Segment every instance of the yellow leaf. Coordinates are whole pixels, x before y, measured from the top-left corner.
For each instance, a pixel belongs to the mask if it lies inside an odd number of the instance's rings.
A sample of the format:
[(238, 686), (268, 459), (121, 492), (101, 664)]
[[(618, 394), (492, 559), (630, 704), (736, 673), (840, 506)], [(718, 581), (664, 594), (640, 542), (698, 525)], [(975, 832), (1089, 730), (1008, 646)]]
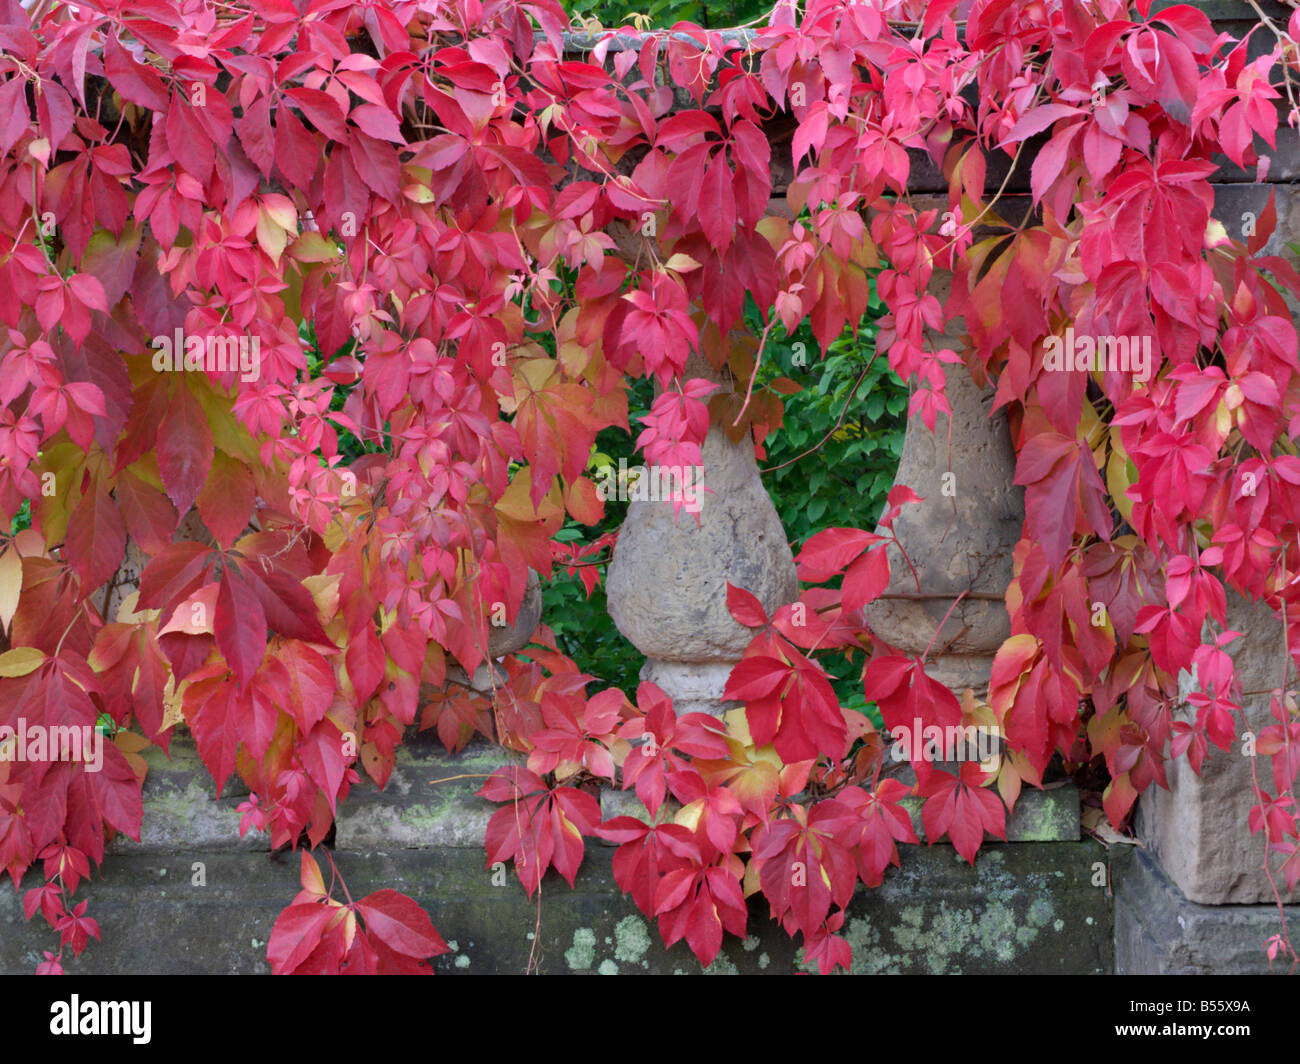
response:
[(679, 810), (673, 820), (677, 824), (686, 827), (693, 832), (696, 828), (703, 812), (703, 801), (697, 801), (691, 803)]
[(1214, 248), (1230, 242), (1227, 231), (1222, 222), (1216, 219), (1211, 218), (1207, 224), (1204, 236), (1204, 246), (1208, 249)]
[(118, 623), (137, 624), (158, 620), (162, 610), (154, 609), (140, 611), (137, 608), (140, 591), (136, 590), (124, 597), (120, 603), (116, 619)]
[(11, 678), (25, 676), (36, 670), (46, 659), (45, 653), (37, 648), (24, 646), (12, 649), (0, 655), (0, 677)]
[(679, 252), (673, 254), (664, 265), (666, 269), (679, 273), (685, 273), (700, 268), (701, 264), (689, 255)]
[(320, 232), (307, 231), (301, 234), (289, 249), (290, 256), (299, 262), (326, 262), (338, 259), (340, 254), (338, 247)]
[(256, 226), (258, 243), (270, 256), (277, 266), (287, 242), (287, 234), (284, 228), (278, 225), (265, 208), (259, 212)]
[(853, 262), (866, 269), (874, 269), (880, 267), (880, 262), (876, 245), (868, 233), (864, 232), (860, 242), (851, 248), (850, 255)]
[(516, 363), (514, 368), (515, 388), (515, 402), (520, 405), (532, 394), (545, 390), (546, 386), (557, 374), (558, 364), (548, 357), (523, 360)]
[(531, 470), (525, 466), (517, 472), (496, 506), (497, 511), (505, 516), (521, 522), (545, 521), (562, 515), (563, 509), (558, 485), (553, 483), (537, 508), (533, 507), (529, 495), (531, 484)]
[(185, 382), (194, 394), (203, 410), (213, 434), (215, 446), (230, 457), (240, 459), (250, 466), (262, 465), (260, 448), (249, 432), (235, 417), (228, 396), (219, 393), (206, 374), (187, 373)]
[(742, 706), (728, 711), (724, 715), (725, 724), (729, 735), (745, 747), (752, 747), (752, 739), (750, 735), (746, 711)]
[(1022, 780), (1013, 763), (1009, 759), (1003, 761), (996, 782), (997, 789), (1009, 812), (1013, 809), (1021, 791)]
[(1126, 522), (1132, 523), (1133, 500), (1127, 496), (1127, 489), (1136, 481), (1136, 470), (1132, 465), (1123, 446), (1119, 427), (1112, 427), (1110, 431), (1110, 453), (1106, 465), (1106, 482), (1108, 491), (1115, 506)]
[(177, 691), (174, 676), (169, 672), (164, 686), (163, 697), (164, 711), (159, 731), (165, 731), (176, 724), (184, 722), (183, 707), (183, 684), (181, 693)]
[(302, 582), (313, 597), (322, 618), (333, 618), (338, 614), (339, 590), (342, 574), (316, 574), (306, 578)]
[(43, 490), (40, 498), (33, 501), (33, 525), (39, 523), (42, 533), (55, 543), (61, 542), (65, 536), (72, 508), (81, 495), (72, 489), (80, 483), (87, 464), (86, 454), (74, 442), (64, 442), (41, 450), (39, 474), (44, 489), (46, 472), (54, 473), (52, 492), (47, 495)]
[(434, 202), (434, 195), (432, 191), (428, 186), (419, 184), (412, 184), (404, 187), (402, 190), (403, 195), (412, 202), (420, 204), (425, 204)]
[(323, 897), (328, 893), (325, 886), (319, 864), (308, 854), (304, 852), (301, 862), (301, 884), (303, 889), (316, 896)]
[(144, 758), (139, 753), (151, 745), (145, 736), (120, 728), (113, 737), (112, 741), (122, 752), (125, 758), (132, 769), (139, 783), (143, 783), (147, 775), (148, 765)]
[(261, 201), (261, 211), (278, 227), (289, 232), (296, 232), (298, 226), (297, 219), (297, 212), (292, 201), (286, 196), (275, 194), (271, 194), (263, 197)]
[(0, 627), (7, 631), (18, 606), (22, 583), (22, 560), (17, 550), (11, 545), (0, 556)]

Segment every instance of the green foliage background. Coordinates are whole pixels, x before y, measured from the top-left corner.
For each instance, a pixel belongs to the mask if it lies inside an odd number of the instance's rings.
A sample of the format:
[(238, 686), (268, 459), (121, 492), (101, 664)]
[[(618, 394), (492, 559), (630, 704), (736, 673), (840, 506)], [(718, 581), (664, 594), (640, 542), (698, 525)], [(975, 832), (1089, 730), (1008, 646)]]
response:
[(689, 21), (707, 28), (729, 28), (765, 18), (774, 3), (761, 0), (658, 0), (567, 0), (564, 6), (571, 14), (586, 19), (594, 19), (607, 29), (636, 24), (635, 15), (647, 16), (644, 24), (655, 27), (669, 27), (680, 21)]

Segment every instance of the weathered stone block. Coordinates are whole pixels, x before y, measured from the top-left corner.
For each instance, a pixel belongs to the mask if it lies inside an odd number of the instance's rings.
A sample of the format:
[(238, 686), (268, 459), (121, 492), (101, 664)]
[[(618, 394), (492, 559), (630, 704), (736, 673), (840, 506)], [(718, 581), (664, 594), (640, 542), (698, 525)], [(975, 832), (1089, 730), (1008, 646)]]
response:
[[(1115, 974), (1261, 974), (1270, 971), (1263, 944), (1282, 927), (1277, 905), (1200, 905), (1188, 900), (1149, 852), (1132, 847), (1119, 847), (1113, 865), (1115, 940)], [(1286, 906), (1288, 924), (1294, 928), (1300, 920), (1300, 905)], [(1285, 961), (1277, 970), (1286, 971)]]
[[(1240, 742), (1227, 752), (1212, 748), (1198, 778), (1184, 757), (1168, 767), (1169, 790), (1154, 788), (1139, 798), (1136, 825), (1139, 837), (1151, 848), (1170, 878), (1189, 900), (1202, 904), (1273, 902), (1274, 896), (1263, 868), (1265, 849), (1262, 835), (1250, 835), (1248, 823), (1249, 810), (1255, 803), (1251, 758), (1244, 755)], [(1230, 593), (1227, 618), (1229, 628), (1245, 634), (1225, 648), (1233, 657), (1243, 692), (1266, 692), (1244, 696), (1242, 704), (1248, 727), (1255, 733), (1273, 721), (1268, 709), (1269, 690), (1282, 682), (1283, 639), (1281, 625), (1266, 606), (1252, 604)], [(1282, 855), (1273, 854), (1273, 869), (1280, 867)], [(1284, 892), (1286, 885), (1282, 877), (1275, 877)], [(1260, 781), (1272, 784), (1268, 774)]]
[[(1007, 842), (1077, 841), (1080, 837), (1080, 805), (1077, 789), (1071, 782), (1045, 790), (1025, 788), (1007, 822)], [(617, 816), (633, 816), (649, 821), (649, 814), (633, 790), (621, 791), (606, 787), (601, 793), (602, 816), (607, 820)], [(921, 817), (922, 798), (908, 797), (901, 803), (910, 815), (916, 837), (924, 843), (925, 835)], [(667, 818), (678, 807), (669, 799), (669, 812), (660, 814), (660, 820)], [(1004, 841), (987, 834), (986, 839), (990, 844), (997, 845)], [(951, 845), (946, 838), (942, 845)], [(910, 851), (910, 843), (903, 846)], [(908, 783), (915, 780), (909, 775)]]
[[(701, 967), (682, 942), (669, 949), (613, 880), (610, 849), (590, 844), (574, 889), (549, 872), (538, 895), (529, 900), (513, 874), (496, 875), (486, 866), (482, 829), (496, 806), (474, 796), (484, 776), (510, 756), (483, 743), (452, 759), (426, 733), (405, 744), (386, 792), (361, 783), (342, 812), (333, 854), (354, 898), (387, 886), (408, 893), (426, 908), (454, 951), (435, 962), (440, 971), (476, 973), (700, 973)], [(990, 846), (971, 868), (948, 847), (905, 846), (902, 869), (889, 872), (881, 889), (857, 891), (843, 931), (855, 948), (855, 972), (1106, 972), (1111, 968), (1111, 917), (1107, 892), (1090, 885), (1101, 847), (1089, 841)], [(171, 763), (157, 756), (146, 794), (146, 845), (116, 844), (99, 874), (82, 891), (104, 935), (67, 969), (80, 974), (266, 973), (265, 948), (274, 921), (298, 890), (298, 855), (237, 848), (236, 795), (212, 803), (226, 820), (206, 821), (201, 799), (167, 812), (197, 777), (191, 745), (178, 738)], [(801, 948), (771, 921), (765, 902), (752, 900), (748, 938), (728, 941), (707, 973), (790, 973), (801, 969)], [(25, 922), (19, 893), (0, 891), (0, 973), (30, 973), (56, 938), (43, 921)], [(207, 826), (197, 834), (184, 832), (185, 816)], [(40, 873), (31, 871), (22, 886), (36, 886)], [(148, 827), (162, 815), (166, 831)]]
[[(855, 974), (935, 973), (1105, 973), (1111, 970), (1111, 913), (1106, 891), (1089, 886), (1090, 868), (1102, 853), (1094, 842), (1011, 845), (989, 849), (971, 869), (947, 847), (909, 849), (904, 869), (891, 872), (878, 890), (858, 889), (843, 931), (853, 946)], [(608, 850), (590, 847), (573, 889), (551, 872), (534, 898), (529, 900), (512, 875), (499, 887), (483, 865), (481, 849), (440, 845), (432, 848), (334, 853), (353, 898), (387, 886), (408, 893), (425, 908), (454, 951), (434, 962), (438, 971), (474, 974), (518, 974), (530, 970), (554, 974), (698, 974), (703, 970), (683, 942), (665, 950), (657, 929), (639, 913), (613, 880)], [(76, 974), (231, 974), (268, 972), (264, 951), (275, 919), (299, 889), (297, 855), (191, 852), (171, 857), (141, 854), (112, 856), (90, 889), (90, 913), (100, 922), (103, 938), (66, 966)], [(764, 902), (753, 900), (746, 940), (729, 939), (705, 974), (788, 974), (802, 969), (802, 948), (771, 921)], [(0, 973), (30, 973), (55, 937), (41, 921), (24, 922), (20, 896), (6, 890), (0, 893)], [(192, 862), (203, 861), (206, 886), (193, 885)]]

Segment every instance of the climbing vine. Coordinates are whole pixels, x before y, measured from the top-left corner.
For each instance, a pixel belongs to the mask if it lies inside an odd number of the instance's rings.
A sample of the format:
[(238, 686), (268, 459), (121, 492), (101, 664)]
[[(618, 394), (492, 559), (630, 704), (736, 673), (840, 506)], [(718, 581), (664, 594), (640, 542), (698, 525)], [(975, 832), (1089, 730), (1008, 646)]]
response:
[[(57, 971), (99, 931), (77, 890), (113, 834), (141, 832), (142, 747), (187, 727), (219, 791), (236, 774), (250, 790), (243, 825), (303, 851), (303, 889), (277, 922), (267, 950), (274, 971), (422, 971), (445, 946), (424, 911), (392, 890), (340, 903), (311, 856), (362, 773), (383, 787), (405, 729), (432, 726), (453, 749), (480, 731), (523, 757), (488, 779), (488, 862), (511, 860), (530, 895), (551, 866), (572, 883), (588, 837), (615, 841), (614, 875), (644, 913), (709, 964), (757, 892), (823, 972), (852, 963), (840, 925), (858, 879), (874, 887), (913, 835), (902, 782), (884, 773), (881, 733), (837, 699), (818, 657), (849, 653), (886, 724), (997, 724), (1010, 745), (995, 772), (915, 762), (927, 839), (949, 838), (968, 861), (1055, 758), (1066, 773), (1106, 766), (1105, 814), (1118, 826), (1172, 758), (1221, 756), (1244, 725), (1224, 606), (1228, 590), (1268, 604), (1287, 624), (1250, 826), (1296, 886), (1300, 721), (1284, 664), (1300, 655), (1297, 335), (1284, 296), (1300, 297), (1300, 275), (1265, 246), (1277, 221), (1272, 206), (1245, 235), (1210, 217), (1220, 157), (1257, 176), (1295, 125), (1298, 16), (1232, 41), (1196, 9), (1104, 0), (809, 0), (738, 34), (687, 25), (565, 51), (568, 18), (554, 0), (51, 3), (0, 0), (0, 516), (0, 725), (0, 864), (16, 883), (38, 861), (46, 881), (25, 896), (60, 935), (42, 970)], [(872, 275), (886, 309), (877, 342), (928, 427), (947, 409), (944, 366), (964, 363), (1010, 413), (1027, 514), (1006, 599), (1013, 632), (996, 657), (987, 703), (948, 691), (866, 625), (861, 611), (887, 588), (892, 522), (917, 496), (899, 485), (876, 531), (824, 528), (801, 544), (799, 602), (776, 605), (729, 587), (728, 607), (755, 634), (725, 693), (745, 706), (725, 720), (677, 714), (657, 687), (599, 690), (546, 640), (511, 658), (491, 698), (448, 684), (448, 672), (484, 664), (494, 617), (518, 614), (529, 574), (582, 560), (555, 538), (567, 518), (594, 526), (604, 512), (588, 463), (598, 432), (626, 424), (628, 382), (649, 377), (660, 386), (639, 445), (649, 464), (696, 464), (709, 423), (749, 431), (757, 449), (781, 427), (781, 389), (756, 384), (768, 344), (806, 324), (823, 350), (868, 310)], [(1152, 355), (1148, 373), (1094, 359), (1061, 371), (1050, 354), (1080, 337), (1129, 338)], [(947, 211), (916, 205), (906, 188), (918, 152), (949, 182)], [(592, 784), (633, 787), (651, 815), (602, 821)], [(735, 375), (734, 398), (683, 372), (692, 353)], [(103, 758), (26, 741), (99, 730)], [(1000, 195), (1010, 165), (1029, 166), (1028, 201)], [(141, 565), (137, 591), (106, 590), (129, 556)], [(1266, 949), (1295, 965), (1296, 951), (1284, 925)], [(772, 210), (774, 171), (785, 169), (784, 208)], [(930, 290), (942, 272), (953, 274), (946, 303)], [(970, 345), (942, 339), (960, 317)]]

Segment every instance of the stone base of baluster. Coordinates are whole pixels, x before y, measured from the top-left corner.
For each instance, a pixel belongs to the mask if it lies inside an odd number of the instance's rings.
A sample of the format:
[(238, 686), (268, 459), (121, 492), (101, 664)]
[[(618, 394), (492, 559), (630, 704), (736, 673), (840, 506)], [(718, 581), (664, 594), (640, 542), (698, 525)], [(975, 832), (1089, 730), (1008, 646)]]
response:
[(734, 664), (730, 662), (682, 663), (648, 659), (640, 672), (642, 682), (653, 682), (672, 698), (675, 713), (679, 716), (693, 712), (700, 712), (719, 717), (741, 703), (723, 700), (722, 695)]
[(506, 686), (509, 681), (508, 673), (499, 661), (493, 661), (491, 667), (486, 663), (480, 663), (471, 676), (459, 665), (450, 665), (447, 669), (446, 678), (449, 684), (455, 684), (478, 694), (491, 695), (494, 689)]
[(986, 702), (994, 655), (974, 655), (968, 656), (946, 655), (932, 661), (927, 658), (925, 671), (927, 675), (949, 689), (960, 698), (967, 688), (971, 688), (978, 700)]

